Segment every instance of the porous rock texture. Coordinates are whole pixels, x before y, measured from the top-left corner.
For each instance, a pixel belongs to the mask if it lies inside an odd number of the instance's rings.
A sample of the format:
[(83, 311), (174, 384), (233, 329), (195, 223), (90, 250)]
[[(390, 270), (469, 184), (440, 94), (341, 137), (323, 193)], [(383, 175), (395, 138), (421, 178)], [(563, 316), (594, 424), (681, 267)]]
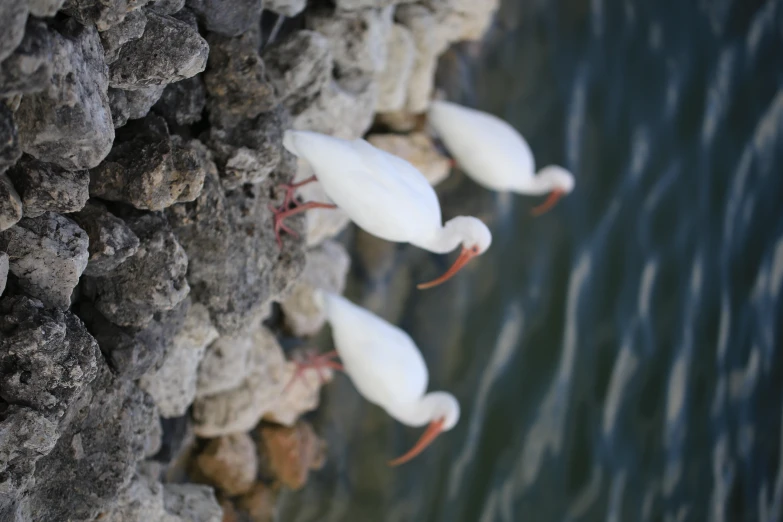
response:
[[(287, 358), (276, 334), (306, 337), (317, 333), (325, 319), (311, 298), (318, 288), (341, 293), (349, 266), (349, 254), (333, 239), (350, 221), (340, 210), (315, 210), (286, 222), (299, 235), (283, 234), (281, 249), (275, 240), (273, 211), (283, 200), (279, 185), (312, 176), (311, 167), (282, 148), (283, 131), (290, 128), (320, 132), (347, 139), (362, 138), (375, 122), (396, 132), (369, 136), (374, 144), (408, 159), (435, 183), (448, 174), (448, 165), (418, 124), (430, 101), (436, 60), (451, 42), (480, 37), (498, 0), (24, 0), (0, 2), (0, 297), (0, 521), (217, 522), (221, 520), (271, 520), (278, 485), (299, 489), (324, 459), (324, 445), (300, 415), (317, 407), (321, 387), (333, 378), (330, 370), (301, 369)], [(303, 200), (328, 201), (318, 182), (297, 190)], [(273, 39), (269, 29), (279, 15), (282, 28)]]

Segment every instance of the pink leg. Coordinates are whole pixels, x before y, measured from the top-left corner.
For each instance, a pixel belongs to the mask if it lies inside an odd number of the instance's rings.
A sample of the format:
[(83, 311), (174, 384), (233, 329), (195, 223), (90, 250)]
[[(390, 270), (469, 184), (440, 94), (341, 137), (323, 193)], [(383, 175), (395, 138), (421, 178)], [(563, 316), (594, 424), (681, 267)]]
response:
[(332, 351), (325, 354), (317, 355), (313, 354), (309, 354), (303, 358), (295, 361), (297, 367), (293, 376), (284, 389), (286, 391), (299, 379), (304, 377), (304, 372), (308, 369), (315, 369), (318, 373), (321, 384), (325, 384), (326, 380), (322, 371), (325, 367), (337, 371), (344, 371), (343, 366), (338, 362), (331, 359), (338, 357), (337, 351)]
[(284, 224), (285, 219), (310, 209), (319, 208), (332, 209), (337, 207), (332, 204), (313, 202), (298, 204), (289, 210), (286, 206), (276, 208), (270, 204), (269, 209), (274, 213), (274, 228), (278, 247), (282, 248), (281, 232), (285, 232), (295, 237), (299, 237), (297, 233), (289, 227)]
[(293, 183), (279, 184), (276, 188), (282, 188), (286, 190), (284, 201), (280, 208), (284, 210), (287, 209), (290, 204), (293, 200), (295, 190), (300, 187), (316, 181), (317, 181), (316, 175), (314, 175), (302, 181), (297, 183)]

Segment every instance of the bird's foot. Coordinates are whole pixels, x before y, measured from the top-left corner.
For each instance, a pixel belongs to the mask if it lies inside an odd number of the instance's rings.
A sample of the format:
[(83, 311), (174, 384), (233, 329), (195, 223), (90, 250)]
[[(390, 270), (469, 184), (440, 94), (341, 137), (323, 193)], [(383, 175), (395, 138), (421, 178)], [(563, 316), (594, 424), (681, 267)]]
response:
[(298, 356), (294, 361), (296, 368), (294, 374), (289, 382), (284, 389), (286, 392), (297, 380), (302, 379), (305, 384), (309, 386), (304, 376), (306, 370), (313, 369), (317, 371), (321, 385), (326, 384), (326, 377), (322, 370), (327, 368), (337, 371), (344, 371), (343, 367), (338, 361), (332, 360), (338, 357), (336, 350), (324, 354), (316, 354), (312, 352), (308, 353), (303, 356)]
[(281, 233), (285, 232), (295, 237), (298, 237), (298, 233), (286, 225), (283, 221), (287, 218), (310, 209), (319, 208), (332, 209), (337, 207), (332, 204), (313, 202), (301, 203), (293, 202), (293, 207), (291, 207), (291, 201), (287, 201), (283, 206), (277, 208), (270, 204), (268, 209), (274, 214), (274, 229), (277, 243), (279, 248), (282, 248), (282, 242)]
[(284, 200), (282, 204), (279, 208), (281, 210), (285, 210), (289, 209), (290, 204), (294, 201), (294, 194), (297, 189), (303, 186), (318, 180), (314, 175), (300, 182), (296, 183), (286, 183), (278, 184), (277, 187), (279, 189), (284, 189), (285, 193)]

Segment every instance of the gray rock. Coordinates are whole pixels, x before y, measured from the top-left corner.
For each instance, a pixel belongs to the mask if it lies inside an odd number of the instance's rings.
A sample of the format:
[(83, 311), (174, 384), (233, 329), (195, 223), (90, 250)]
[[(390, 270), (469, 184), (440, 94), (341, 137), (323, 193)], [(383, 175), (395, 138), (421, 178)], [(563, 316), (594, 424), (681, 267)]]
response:
[(239, 35), (259, 25), (262, 8), (263, 0), (187, 0), (187, 5), (196, 14), (207, 30), (230, 37)]
[(169, 15), (179, 12), (185, 5), (185, 0), (157, 0), (150, 4), (147, 8), (148, 9), (162, 15)]
[(36, 462), (40, 457), (49, 453), (54, 447), (58, 437), (57, 424), (43, 415), (29, 408), (16, 406), (8, 406), (0, 421), (0, 493), (0, 517), (4, 520), (25, 520), (19, 516), (10, 515), (7, 511), (14, 511), (14, 501), (34, 484), (33, 476)]
[(188, 125), (201, 120), (203, 111), (206, 104), (206, 91), (201, 76), (197, 76), (167, 85), (161, 97), (153, 109), (165, 119), (170, 127), (177, 125)]
[(95, 201), (90, 201), (81, 211), (70, 216), (79, 226), (87, 232), (89, 239), (89, 258), (87, 266), (83, 273), (87, 276), (103, 276), (110, 273), (138, 250), (140, 242), (138, 238), (123, 220), (110, 213), (102, 203)]
[[(260, 314), (268, 301), (285, 290), (290, 283), (301, 273), (304, 263), (302, 241), (286, 236), (283, 250), (277, 248), (273, 228), (272, 215), (267, 206), (270, 202), (269, 195), (277, 184), (289, 181), (294, 168), (294, 159), (289, 155), (288, 159), (262, 183), (244, 186), (242, 190), (224, 192), (217, 175), (208, 174), (201, 195), (192, 203), (174, 205), (166, 211), (176, 234), (189, 256), (188, 279), (193, 289), (194, 299), (206, 306), (217, 329), (224, 335), (239, 331)], [(301, 220), (294, 218), (289, 225), (300, 230), (303, 224)]]
[(110, 322), (88, 302), (81, 303), (79, 307), (79, 315), (83, 319), (94, 336), (111, 367), (119, 374), (130, 379), (137, 379), (154, 368), (159, 364), (184, 324), (185, 318), (190, 306), (190, 301), (186, 299), (172, 310), (155, 314), (145, 327), (139, 328), (120, 327)]
[(192, 484), (164, 484), (164, 510), (174, 518), (172, 522), (220, 522), (223, 518), (223, 511), (217, 501), (213, 488), (208, 486)]
[(0, 233), (0, 250), (6, 251), (10, 258), (10, 270), (18, 279), (21, 289), (31, 296), (40, 299), (46, 306), (67, 309), (71, 303), (71, 295), (88, 262), (88, 240), (86, 232), (68, 218), (54, 213), (48, 212), (38, 217), (21, 219), (17, 225)]
[(87, 170), (72, 171), (66, 170), (54, 164), (41, 162), (26, 154), (15, 166), (8, 170), (8, 175), (21, 198), (23, 205), (23, 212), (26, 217), (37, 217), (49, 211), (60, 213), (76, 212), (84, 207), (89, 196), (89, 174)]
[(101, 361), (97, 343), (75, 315), (55, 309), (46, 309), (40, 301), (22, 296), (6, 296), (0, 300), (0, 369), (0, 395), (5, 402), (33, 409), (53, 421), (60, 419), (86, 386), (96, 377), (97, 365)]
[(2, 61), (12, 53), (22, 41), (25, 30), (25, 24), (29, 11), (27, 1), (10, 0), (6, 0), (0, 3), (0, 18), (3, 24), (3, 29), (0, 33), (0, 61)]
[(143, 36), (122, 46), (117, 59), (109, 67), (109, 78), (111, 87), (131, 90), (156, 85), (164, 85), (189, 78), (205, 70), (209, 49), (207, 43), (194, 28), (176, 18), (157, 14), (153, 12), (146, 12), (147, 22)]
[(376, 112), (392, 112), (402, 110), (405, 105), (408, 85), (416, 62), (416, 49), (412, 33), (405, 27), (399, 24), (394, 24), (389, 34), (387, 58), (384, 69), (378, 75), (379, 93), (376, 108)]
[(21, 156), (22, 152), (19, 143), (18, 136), (18, 132), (12, 112), (4, 103), (0, 103), (0, 173), (14, 164)]
[(163, 85), (159, 86), (155, 85), (141, 89), (126, 91), (126, 95), (128, 116), (130, 120), (143, 118), (148, 114), (151, 108), (160, 98), (165, 88)]
[(225, 188), (236, 188), (246, 183), (258, 183), (266, 179), (277, 167), (281, 160), (282, 148), (282, 125), (279, 110), (261, 114), (254, 119), (246, 119), (228, 128), (210, 127), (207, 143), (212, 151)]
[(9, 269), (9, 259), (8, 254), (4, 252), (0, 252), (0, 295), (1, 297), (6, 286), (7, 281), (7, 277)]
[(200, 192), (206, 172), (216, 169), (207, 150), (197, 139), (188, 141), (176, 135), (170, 137), (166, 123), (160, 116), (150, 114), (145, 119), (133, 121), (117, 131), (117, 140), (111, 152), (102, 164), (91, 170), (90, 194), (107, 200), (127, 202), (139, 209), (160, 210), (178, 202), (192, 201)]
[(42, 161), (53, 163), (67, 169), (76, 170), (94, 167), (109, 153), (114, 137), (114, 133), (107, 93), (107, 72), (98, 35), (94, 28), (81, 27), (71, 21), (64, 29), (68, 37), (53, 32), (52, 76), (45, 92), (24, 96), (16, 115), (22, 150)]
[(335, 0), (335, 4), (338, 10), (346, 10), (344, 11), (371, 8), (381, 8), (404, 3), (412, 3), (418, 0)]
[(61, 7), (65, 0), (28, 0), (29, 9), (31, 15), (39, 17), (53, 17)]
[(308, 12), (306, 16), (307, 27), (324, 35), (330, 43), (338, 75), (347, 76), (355, 73), (373, 75), (382, 72), (387, 58), (387, 43), (392, 24), (392, 7), (381, 9), (367, 9), (334, 13), (331, 9), (316, 9)]
[(129, 110), (127, 97), (126, 95), (127, 91), (120, 89), (114, 89), (110, 88), (108, 91), (108, 95), (113, 124), (115, 129), (122, 127), (126, 124), (129, 118)]
[(208, 310), (202, 305), (196, 304), (191, 307), (181, 330), (174, 338), (159, 367), (145, 374), (139, 381), (139, 386), (153, 397), (162, 417), (169, 418), (184, 415), (196, 396), (197, 371), (204, 355), (207, 346), (218, 338), (218, 332), (211, 323)]
[(4, 172), (0, 176), (0, 231), (6, 230), (14, 226), (22, 217), (22, 212), (23, 206), (20, 198), (11, 181)]
[(300, 30), (278, 43), (264, 49), (263, 59), (266, 65), (267, 76), (275, 91), (277, 97), (294, 116), (303, 110), (331, 80), (332, 76), (333, 61), (329, 43), (325, 37), (314, 31)]
[(308, 0), (266, 0), (263, 6), (265, 10), (269, 10), (279, 15), (290, 17), (296, 16), (305, 9)]
[(60, 425), (62, 433), (54, 449), (36, 463), (36, 485), (29, 491), (30, 520), (93, 520), (103, 511), (113, 506), (119, 493), (128, 487), (135, 471), (136, 463), (143, 457), (146, 443), (157, 421), (157, 413), (150, 397), (137, 388), (131, 381), (114, 376), (105, 363), (100, 362), (96, 379), (84, 391), (70, 409)]
[(63, 11), (73, 17), (84, 25), (95, 25), (99, 31), (105, 31), (122, 22), (129, 13), (147, 4), (151, 0), (66, 0), (62, 8)]
[(273, 87), (266, 78), (264, 64), (259, 55), (258, 50), (260, 46), (259, 30), (255, 29), (233, 38), (216, 35), (209, 36), (210, 54), (207, 70), (204, 75), (205, 86), (209, 95), (207, 106), (211, 124), (220, 127), (230, 127), (245, 119), (253, 118), (261, 113), (271, 110), (276, 104)]
[(174, 309), (186, 298), (190, 290), (186, 277), (188, 262), (185, 252), (172, 232), (164, 215), (157, 213), (135, 213), (125, 218), (126, 223), (140, 241), (139, 249), (109, 275), (87, 279), (85, 291), (94, 301), (95, 307), (112, 323), (122, 326), (142, 328), (148, 325), (155, 314)]
[(100, 35), (104, 50), (106, 63), (110, 64), (117, 60), (121, 47), (130, 41), (140, 38), (144, 33), (147, 21), (147, 17), (142, 10), (137, 10), (129, 13), (122, 22), (103, 32)]
[(189, 8), (186, 7), (171, 15), (174, 18), (185, 23), (192, 28), (197, 31), (199, 31), (198, 19), (196, 14)]
[(27, 23), (23, 39), (20, 44), (12, 54), (0, 63), (0, 97), (6, 97), (24, 93), (32, 93), (44, 90), (49, 83), (52, 73), (53, 64), (52, 59), (52, 43), (50, 33), (46, 25), (41, 21), (30, 19)]

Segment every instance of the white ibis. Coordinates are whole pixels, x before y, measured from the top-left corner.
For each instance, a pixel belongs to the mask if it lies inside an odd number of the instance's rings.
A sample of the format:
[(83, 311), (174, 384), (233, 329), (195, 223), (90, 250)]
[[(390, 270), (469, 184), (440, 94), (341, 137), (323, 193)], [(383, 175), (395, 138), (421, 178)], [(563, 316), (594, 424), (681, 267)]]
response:
[(313, 132), (287, 130), (284, 135), (284, 147), (309, 163), (316, 175), (300, 183), (283, 185), (287, 193), (281, 208), (271, 208), (274, 214), (275, 232), (280, 245), (280, 231), (294, 233), (282, 223), (285, 218), (312, 208), (335, 208), (332, 204), (315, 202), (293, 203), (293, 190), (302, 185), (316, 180), (320, 182), (327, 196), (360, 227), (371, 234), (389, 241), (406, 242), (436, 253), (447, 253), (462, 245), (461, 253), (455, 262), (442, 276), (431, 282), (418, 285), (420, 289), (433, 287), (449, 279), (474, 257), (485, 252), (491, 243), (491, 233), (485, 224), (475, 217), (458, 216), (443, 224), (440, 205), (436, 193), (421, 172), (407, 161), (377, 148), (362, 139), (349, 141)]
[(459, 402), (450, 393), (439, 391), (425, 393), (428, 385), (428, 372), (424, 359), (414, 342), (404, 331), (342, 297), (334, 294), (318, 291), (315, 296), (319, 306), (324, 309), (331, 327), (336, 353), (341, 358), (342, 368), (337, 368), (329, 359), (333, 354), (327, 354), (310, 367), (321, 365), (345, 371), (361, 395), (369, 401), (381, 407), (391, 416), (404, 424), (415, 427), (429, 425), (413, 448), (403, 455), (388, 462), (392, 467), (407, 462), (419, 454), (441, 433), (452, 429), (459, 420), (460, 412)]
[(571, 192), (574, 187), (574, 176), (564, 168), (554, 165), (543, 167), (536, 175), (534, 157), (525, 139), (508, 123), (493, 115), (446, 101), (432, 101), (428, 114), (428, 121), (457, 163), (467, 175), (479, 184), (491, 190), (532, 195), (550, 194), (547, 200), (532, 210), (533, 215), (540, 215), (552, 208), (562, 196)]

